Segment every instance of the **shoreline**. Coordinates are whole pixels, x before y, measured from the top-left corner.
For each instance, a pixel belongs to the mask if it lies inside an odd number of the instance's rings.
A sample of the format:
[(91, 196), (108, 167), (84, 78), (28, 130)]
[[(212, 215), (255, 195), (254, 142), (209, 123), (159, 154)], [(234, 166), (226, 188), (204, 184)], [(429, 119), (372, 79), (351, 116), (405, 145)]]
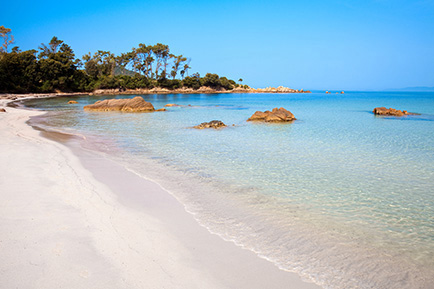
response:
[(79, 96), (102, 95), (123, 95), (146, 94), (210, 94), (243, 93), (310, 93), (312, 91), (296, 90), (285, 87), (279, 86), (280, 87), (254, 88), (245, 89), (243, 88), (236, 88), (232, 90), (218, 90), (207, 87), (202, 87), (196, 90), (189, 88), (183, 88), (171, 90), (158, 87), (151, 89), (129, 89), (125, 90), (115, 89), (100, 89), (90, 92), (65, 92), (43, 93), (25, 93), (21, 94), (13, 93), (0, 93), (0, 106), (3, 103), (30, 98), (45, 98), (56, 97)]
[[(1, 237), (3, 248), (0, 253), (3, 261), (1, 283), (13, 286), (40, 288), (93, 288), (98, 285), (108, 288), (218, 288), (320, 288), (312, 283), (303, 282), (297, 274), (280, 270), (272, 263), (260, 258), (253, 252), (245, 250), (210, 233), (196, 222), (178, 201), (157, 184), (139, 177), (117, 164), (82, 148), (55, 133), (37, 131), (25, 123), (30, 116), (42, 113), (8, 107), (6, 113), (1, 114), (2, 153), (0, 153), (4, 181), (2, 197), (7, 199), (2, 211)], [(9, 159), (17, 160), (9, 166)], [(21, 176), (30, 176), (23, 180)]]

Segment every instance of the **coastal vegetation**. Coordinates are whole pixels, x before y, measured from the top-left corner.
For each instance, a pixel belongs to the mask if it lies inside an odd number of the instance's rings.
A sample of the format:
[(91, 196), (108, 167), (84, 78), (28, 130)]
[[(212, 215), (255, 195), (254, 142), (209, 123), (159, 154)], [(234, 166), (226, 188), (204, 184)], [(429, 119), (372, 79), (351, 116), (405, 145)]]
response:
[[(76, 58), (73, 49), (63, 41), (54, 36), (48, 44), (41, 44), (37, 49), (22, 51), (16, 46), (9, 50), (14, 41), (10, 28), (0, 27), (0, 36), (3, 43), (0, 49), (0, 92), (7, 93), (69, 92), (88, 92), (100, 89), (116, 89), (120, 91), (128, 89), (143, 89), (162, 88), (170, 90), (184, 88), (198, 89), (203, 86), (209, 87), (216, 90), (231, 90), (241, 85), (230, 79), (208, 72), (203, 78), (197, 72), (189, 75), (191, 59), (183, 55), (176, 55), (171, 53), (168, 45), (158, 43), (154, 45), (148, 45), (141, 43), (128, 52), (116, 55), (108, 51), (99, 50), (93, 54), (89, 52), (80, 59)], [(247, 84), (241, 87), (248, 88)]]

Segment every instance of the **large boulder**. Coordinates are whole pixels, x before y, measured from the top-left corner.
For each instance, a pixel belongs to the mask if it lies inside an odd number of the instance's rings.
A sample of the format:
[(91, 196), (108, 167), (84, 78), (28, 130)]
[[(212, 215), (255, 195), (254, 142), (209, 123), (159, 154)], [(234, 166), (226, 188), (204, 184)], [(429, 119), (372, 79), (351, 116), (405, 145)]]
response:
[(214, 120), (213, 121), (201, 123), (200, 125), (194, 126), (194, 128), (199, 129), (212, 128), (217, 129), (222, 127), (226, 127), (226, 126), (222, 121)]
[(108, 99), (100, 101), (94, 102), (96, 103), (90, 105), (84, 106), (84, 110), (99, 111), (111, 111), (134, 112), (149, 112), (156, 111), (152, 104), (146, 101), (141, 97), (138, 96), (131, 99)]
[(400, 116), (409, 115), (413, 115), (413, 113), (410, 113), (404, 110), (403, 111), (391, 108), (388, 109), (384, 107), (376, 107), (378, 108), (374, 108), (373, 112), (375, 115), (394, 116)]
[(271, 111), (264, 111), (266, 112), (257, 111), (246, 121), (255, 121), (276, 122), (287, 122), (291, 121), (296, 120), (296, 119), (292, 113), (284, 108), (280, 107), (282, 108), (275, 108)]

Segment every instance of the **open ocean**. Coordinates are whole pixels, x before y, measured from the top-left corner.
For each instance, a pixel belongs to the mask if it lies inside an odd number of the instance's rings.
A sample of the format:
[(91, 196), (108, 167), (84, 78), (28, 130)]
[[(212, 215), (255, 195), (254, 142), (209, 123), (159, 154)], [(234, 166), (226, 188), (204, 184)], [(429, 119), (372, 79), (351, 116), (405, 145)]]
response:
[[(197, 220), (211, 232), (255, 252), (285, 270), (296, 272), (306, 279), (328, 288), (434, 288), (434, 92), (347, 92), (343, 94), (326, 94), (322, 92), (307, 94), (238, 94), (142, 95), (158, 109), (169, 103), (184, 105), (183, 107), (169, 107), (166, 112), (143, 113), (85, 112), (83, 106), (105, 98), (131, 98), (135, 96), (100, 96), (41, 99), (25, 101), (25, 106), (50, 111), (45, 116), (31, 119), (31, 124), (48, 129), (87, 136), (82, 142), (83, 148), (100, 151), (103, 156), (113, 159), (139, 175), (157, 182), (174, 195)], [(276, 124), (245, 122), (256, 110), (270, 110), (275, 107), (285, 107), (298, 119), (292, 123)], [(371, 111), (379, 105), (421, 114), (401, 117), (375, 117)], [(219, 130), (195, 130), (192, 126), (211, 120), (222, 120), (229, 127)], [(66, 104), (71, 99), (77, 100), (80, 104)]]

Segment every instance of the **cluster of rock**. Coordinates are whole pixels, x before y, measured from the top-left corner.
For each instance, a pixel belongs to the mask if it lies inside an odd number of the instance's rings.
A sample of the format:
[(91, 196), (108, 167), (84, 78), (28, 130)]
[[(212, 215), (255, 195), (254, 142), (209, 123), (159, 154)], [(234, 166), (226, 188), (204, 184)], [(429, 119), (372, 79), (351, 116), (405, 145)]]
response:
[(309, 91), (304, 91), (303, 89), (299, 90), (293, 89), (286, 87), (280, 86), (276, 88), (275, 87), (259, 88), (248, 88), (238, 87), (233, 89), (233, 92), (242, 93), (312, 93)]
[(156, 110), (153, 105), (142, 98), (137, 96), (131, 99), (109, 99), (98, 101), (90, 105), (84, 106), (84, 110), (97, 111), (111, 111), (134, 112), (151, 112)]
[(11, 100), (17, 100), (18, 98), (18, 97), (13, 95), (7, 94), (5, 95), (0, 95), (0, 99)]
[[(141, 97), (137, 96), (131, 99), (110, 99), (102, 100), (90, 105), (85, 106), (83, 110), (102, 111), (111, 111), (134, 112), (149, 112), (156, 111), (151, 103), (146, 101)], [(272, 111), (257, 111), (246, 121), (280, 122), (288, 122), (296, 120), (295, 116), (289, 111), (282, 107), (272, 109)], [(411, 115), (414, 113), (409, 113), (406, 111), (397, 110), (392, 108), (378, 107), (373, 110), (374, 115), (397, 116)], [(217, 129), (227, 126), (222, 121), (214, 120), (209, 122), (205, 122), (193, 127), (197, 129), (205, 129), (210, 128)], [(165, 107), (175, 107), (182, 106), (177, 104), (166, 104)], [(157, 109), (157, 111), (166, 111), (166, 108)], [(67, 103), (78, 103), (75, 101), (70, 101)], [(4, 108), (0, 110), (1, 111), (5, 112)]]
[(224, 127), (226, 127), (226, 126), (222, 121), (216, 120), (215, 120), (208, 122), (204, 122), (199, 125), (195, 126), (194, 127), (194, 128), (199, 129), (213, 128), (216, 129)]
[(287, 87), (280, 86), (276, 88), (272, 87), (263, 88), (251, 89), (254, 90), (256, 92), (275, 93), (310, 93), (310, 91), (304, 91), (303, 89), (299, 90), (295, 90)]
[(384, 107), (376, 107), (378, 108), (374, 108), (373, 112), (375, 115), (394, 116), (415, 115), (413, 114), (415, 113), (410, 113), (405, 110), (403, 110), (403, 111), (391, 108), (388, 109)]
[[(333, 92), (326, 91), (325, 93), (327, 94), (331, 94)], [(344, 94), (344, 91), (341, 91), (340, 94)], [(339, 92), (336, 92), (336, 94), (339, 94)]]
[(291, 121), (296, 120), (295, 116), (289, 111), (282, 107), (280, 108), (275, 108), (271, 111), (264, 111), (266, 112), (257, 111), (246, 121), (255, 121), (276, 122), (287, 122)]

